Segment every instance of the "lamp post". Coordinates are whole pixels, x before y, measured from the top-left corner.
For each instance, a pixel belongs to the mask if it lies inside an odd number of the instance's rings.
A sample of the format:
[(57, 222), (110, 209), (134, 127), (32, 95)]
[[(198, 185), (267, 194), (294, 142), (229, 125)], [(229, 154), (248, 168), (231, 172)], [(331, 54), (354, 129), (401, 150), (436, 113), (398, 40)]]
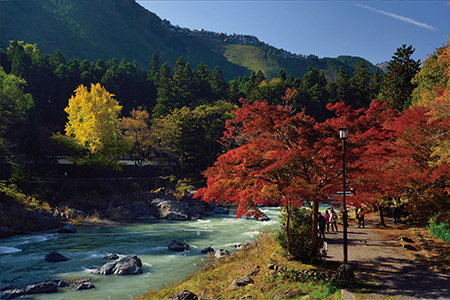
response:
[(347, 219), (346, 198), (346, 180), (345, 163), (345, 159), (346, 143), (348, 136), (348, 129), (346, 128), (339, 128), (339, 133), (341, 141), (342, 141), (343, 157), (342, 162), (343, 160), (343, 216), (343, 250), (344, 264), (348, 264), (347, 242)]

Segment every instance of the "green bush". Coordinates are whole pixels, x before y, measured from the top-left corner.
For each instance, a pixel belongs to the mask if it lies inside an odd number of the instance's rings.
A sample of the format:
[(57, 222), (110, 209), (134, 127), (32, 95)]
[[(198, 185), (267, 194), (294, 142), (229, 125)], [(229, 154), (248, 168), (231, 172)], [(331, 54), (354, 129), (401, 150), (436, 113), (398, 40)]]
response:
[(450, 229), (448, 224), (446, 223), (440, 222), (442, 223), (437, 223), (436, 220), (432, 220), (432, 221), (429, 226), (429, 229), (432, 235), (438, 238), (443, 240), (447, 243), (450, 243)]
[(24, 164), (16, 163), (11, 163), (11, 180), (10, 178), (11, 183), (15, 184), (20, 187), (22, 185), (27, 181), (26, 176), (25, 166)]
[(128, 187), (128, 190), (131, 192), (135, 192), (141, 190), (141, 186), (138, 183), (134, 182)]
[[(291, 218), (289, 226), (290, 230), (291, 247), (290, 252), (291, 259), (300, 261), (303, 263), (313, 263), (317, 258), (319, 254), (313, 250), (311, 238), (311, 214), (310, 210), (303, 208), (291, 208)], [(282, 228), (276, 233), (275, 238), (284, 251), (283, 255), (288, 256), (287, 239), (286, 231), (282, 225)], [(281, 208), (281, 219), (282, 224), (286, 224), (286, 213), (284, 208)]]

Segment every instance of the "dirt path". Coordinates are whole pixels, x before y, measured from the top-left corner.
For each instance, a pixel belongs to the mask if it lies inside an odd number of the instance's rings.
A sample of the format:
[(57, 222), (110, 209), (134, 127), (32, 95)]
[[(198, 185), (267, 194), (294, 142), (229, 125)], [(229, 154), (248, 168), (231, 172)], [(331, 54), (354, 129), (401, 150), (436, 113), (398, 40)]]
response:
[[(349, 290), (359, 299), (450, 299), (450, 271), (448, 263), (449, 245), (444, 243), (439, 246), (445, 249), (436, 250), (438, 242), (428, 239), (429, 243), (421, 243), (417, 242), (426, 231), (419, 232), (407, 229), (404, 225), (400, 226), (390, 226), (380, 229), (375, 226), (378, 222), (375, 215), (366, 216), (365, 228), (358, 228), (354, 222), (349, 222), (348, 235), (348, 262), (354, 267), (356, 278), (375, 283), (370, 288), (371, 292), (364, 292), (370, 290), (360, 286)], [(338, 233), (326, 233), (328, 245), (327, 263), (343, 263), (343, 236), (341, 225)], [(406, 236), (410, 246), (417, 248), (417, 251), (404, 249), (399, 242), (399, 235)], [(433, 246), (430, 250), (424, 249), (426, 245)], [(375, 284), (380, 286), (373, 292)], [(433, 256), (433, 251), (440, 253)], [(390, 224), (391, 220), (387, 219), (386, 223)]]

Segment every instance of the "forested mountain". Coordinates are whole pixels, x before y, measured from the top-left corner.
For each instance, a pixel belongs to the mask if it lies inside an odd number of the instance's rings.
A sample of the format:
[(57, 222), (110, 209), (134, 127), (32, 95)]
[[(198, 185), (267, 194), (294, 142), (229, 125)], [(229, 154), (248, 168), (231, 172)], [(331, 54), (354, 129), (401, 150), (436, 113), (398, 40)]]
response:
[[(253, 36), (236, 34), (230, 35), (202, 30), (198, 31), (174, 26), (167, 20), (162, 20), (155, 14), (145, 9), (133, 0), (111, 1), (92, 0), (88, 1), (36, 1), (3, 1), (1, 9), (1, 38), (3, 51), (8, 46), (10, 40), (16, 40), (31, 44), (36, 44), (43, 53), (52, 54), (59, 48), (66, 59), (86, 59), (90, 61), (105, 60), (115, 58), (120, 61), (123, 57), (128, 61), (135, 61), (142, 69), (146, 70), (154, 52), (162, 63), (167, 62), (171, 68), (175, 66), (176, 60), (180, 57), (194, 66), (202, 63), (212, 68), (218, 65), (227, 81), (242, 76), (249, 76), (252, 71), (261, 70), (268, 79), (276, 77), (281, 69), (295, 77), (301, 77), (307, 73), (309, 66), (323, 72), (328, 79), (334, 80), (342, 66), (350, 74), (354, 73), (358, 63), (364, 58), (344, 56), (336, 58), (319, 58), (313, 55), (294, 54), (263, 43)], [(379, 72), (378, 68), (366, 61), (371, 74)]]
[[(226, 36), (204, 31), (197, 32), (177, 27), (149, 12), (132, 0), (110, 1), (6, 1), (2, 2), (2, 46), (0, 75), (5, 79), (0, 86), (2, 106), (0, 124), (5, 133), (0, 141), (0, 160), (30, 162), (54, 157), (60, 153), (59, 145), (50, 143), (56, 141), (80, 159), (79, 163), (103, 167), (106, 158), (130, 151), (136, 161), (151, 160), (162, 157), (172, 159), (181, 165), (195, 166), (198, 171), (211, 165), (226, 146), (219, 142), (224, 133), (225, 122), (233, 118), (233, 112), (244, 103), (265, 101), (271, 105), (287, 105), (297, 111), (303, 111), (321, 122), (334, 116), (327, 108), (328, 103), (342, 102), (356, 108), (367, 108), (379, 92), (384, 76), (375, 67), (362, 58), (346, 56), (320, 59), (314, 55), (304, 56), (277, 49), (259, 41), (256, 37), (239, 35)], [(100, 111), (115, 111), (113, 125), (122, 122), (127, 146), (122, 145), (122, 133), (114, 131), (109, 135), (99, 137), (85, 132), (106, 133), (103, 129), (82, 130), (83, 141), (76, 140), (68, 125), (73, 118), (83, 124), (89, 120), (104, 120), (94, 114)], [(107, 108), (102, 110), (91, 101), (108, 102), (110, 98), (117, 100), (114, 110)], [(104, 139), (105, 145), (91, 150), (87, 138)], [(69, 109), (75, 97), (83, 110), (83, 117), (78, 116), (77, 109)], [(21, 99), (22, 106), (17, 105), (17, 99)], [(72, 128), (85, 128), (78, 124)]]

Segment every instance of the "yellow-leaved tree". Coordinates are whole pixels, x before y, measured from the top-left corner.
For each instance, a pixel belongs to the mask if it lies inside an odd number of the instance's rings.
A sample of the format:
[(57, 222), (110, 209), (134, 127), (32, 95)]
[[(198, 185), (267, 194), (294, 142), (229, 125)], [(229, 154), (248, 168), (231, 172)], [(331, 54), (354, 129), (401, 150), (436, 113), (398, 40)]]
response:
[(122, 137), (121, 127), (119, 117), (122, 108), (112, 94), (105, 89), (99, 83), (95, 85), (91, 84), (90, 90), (82, 84), (75, 91), (75, 95), (70, 98), (67, 106), (64, 110), (68, 115), (68, 121), (65, 127), (65, 136), (60, 133), (53, 135), (52, 139), (58, 142), (65, 148), (72, 152), (77, 158), (72, 160), (75, 164), (83, 165), (107, 167), (111, 167), (116, 170), (121, 170), (120, 166), (118, 162), (118, 157), (125, 154), (130, 150), (131, 146), (127, 140)]

